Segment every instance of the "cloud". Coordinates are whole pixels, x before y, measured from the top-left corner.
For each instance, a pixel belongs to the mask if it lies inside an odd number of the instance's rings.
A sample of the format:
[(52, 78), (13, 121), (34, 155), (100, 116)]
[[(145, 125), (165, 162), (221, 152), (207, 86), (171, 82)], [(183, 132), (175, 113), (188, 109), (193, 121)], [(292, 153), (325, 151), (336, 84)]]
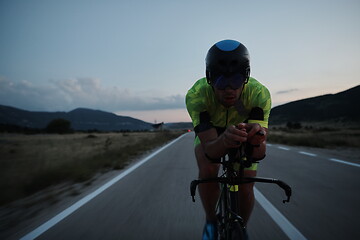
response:
[(276, 94), (287, 94), (295, 91), (299, 91), (299, 89), (287, 89), (289, 90), (284, 90), (276, 92)]
[(0, 104), (12, 106), (28, 110), (51, 111), (68, 111), (79, 107), (83, 107), (114, 112), (117, 111), (129, 111), (170, 109), (185, 108), (184, 96), (180, 95), (161, 96), (158, 91), (152, 94), (148, 92), (145, 94), (138, 92), (134, 92), (128, 89), (122, 89), (115, 86), (111, 87), (107, 87), (103, 86), (100, 79), (90, 78), (81, 78), (58, 80), (51, 80), (45, 84), (36, 84), (26, 81), (16, 82), (8, 80), (4, 78), (0, 78)]

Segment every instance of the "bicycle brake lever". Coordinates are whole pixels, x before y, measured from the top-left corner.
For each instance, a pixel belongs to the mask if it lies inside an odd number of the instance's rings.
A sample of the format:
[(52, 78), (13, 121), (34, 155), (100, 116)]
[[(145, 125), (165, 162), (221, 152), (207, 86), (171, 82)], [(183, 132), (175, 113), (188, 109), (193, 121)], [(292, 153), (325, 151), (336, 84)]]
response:
[(195, 180), (191, 182), (190, 189), (191, 193), (192, 201), (195, 202), (195, 197), (197, 184), (198, 184), (196, 180)]
[(282, 201), (284, 202), (283, 203), (289, 202), (290, 200), (291, 194), (292, 196), (292, 191), (291, 187), (284, 182), (282, 181), (278, 181), (277, 184), (284, 190), (287, 197), (287, 199)]
[(283, 200), (284, 205), (286, 202), (290, 202), (290, 195), (289, 197), (288, 195), (286, 200)]

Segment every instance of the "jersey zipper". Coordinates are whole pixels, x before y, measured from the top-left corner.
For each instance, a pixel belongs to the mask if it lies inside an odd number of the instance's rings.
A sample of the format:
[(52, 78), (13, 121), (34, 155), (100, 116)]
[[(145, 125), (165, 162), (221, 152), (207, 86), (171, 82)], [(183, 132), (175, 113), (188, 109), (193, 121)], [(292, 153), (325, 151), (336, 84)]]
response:
[(226, 115), (226, 119), (225, 130), (227, 128), (228, 120), (228, 115), (229, 111), (227, 108)]

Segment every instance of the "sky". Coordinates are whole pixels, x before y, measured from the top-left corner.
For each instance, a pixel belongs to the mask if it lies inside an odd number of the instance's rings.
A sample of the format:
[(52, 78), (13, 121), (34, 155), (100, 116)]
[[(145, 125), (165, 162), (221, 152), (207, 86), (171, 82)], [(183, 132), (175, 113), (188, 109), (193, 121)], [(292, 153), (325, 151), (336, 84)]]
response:
[(0, 104), (32, 111), (70, 111), (79, 107), (97, 109), (136, 118), (150, 122), (171, 122), (190, 121), (185, 105), (185, 93), (200, 78), (204, 77), (206, 53), (213, 44), (224, 39), (234, 39), (243, 43), (249, 50), (251, 59), (251, 75), (263, 84), (270, 90), (274, 107), (295, 100), (342, 91), (360, 84), (360, 0), (282, 0), (262, 1), (226, 0), (222, 1), (208, 0), (183, 0), (179, 1), (157, 0), (112, 0), (61, 0), (0, 0)]

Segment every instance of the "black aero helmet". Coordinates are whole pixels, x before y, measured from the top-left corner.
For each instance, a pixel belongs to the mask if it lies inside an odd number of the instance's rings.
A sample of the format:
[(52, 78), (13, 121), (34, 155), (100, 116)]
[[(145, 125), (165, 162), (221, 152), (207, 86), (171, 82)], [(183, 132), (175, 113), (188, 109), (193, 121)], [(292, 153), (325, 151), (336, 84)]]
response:
[(233, 40), (223, 40), (213, 45), (209, 50), (206, 57), (206, 77), (209, 84), (213, 84), (218, 79), (222, 77), (227, 78), (236, 76), (240, 76), (245, 84), (248, 80), (250, 75), (250, 64), (249, 53), (247, 49), (244, 45), (237, 41)]

